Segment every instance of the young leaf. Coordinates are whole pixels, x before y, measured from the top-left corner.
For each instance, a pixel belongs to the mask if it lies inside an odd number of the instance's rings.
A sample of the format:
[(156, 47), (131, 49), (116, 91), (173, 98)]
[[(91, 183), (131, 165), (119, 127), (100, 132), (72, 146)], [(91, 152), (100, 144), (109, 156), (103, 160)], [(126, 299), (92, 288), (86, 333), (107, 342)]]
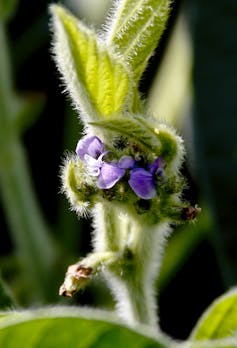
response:
[(152, 149), (154, 152), (159, 153), (161, 149), (161, 144), (157, 137), (156, 133), (151, 129), (149, 129), (147, 125), (145, 126), (139, 121), (143, 119), (140, 117), (136, 117), (134, 114), (133, 117), (129, 117), (127, 114), (126, 117), (118, 117), (115, 119), (107, 121), (102, 121), (94, 122), (90, 123), (94, 126), (126, 136), (130, 139), (136, 140), (138, 142), (149, 149)]
[(13, 314), (1, 319), (0, 324), (0, 347), (22, 347), (26, 348), (47, 347), (52, 347), (63, 348), (67, 347), (80, 348), (88, 348), (95, 347), (100, 348), (111, 347), (122, 348), (126, 347), (133, 348), (169, 348), (170, 345), (163, 338), (159, 340), (146, 335), (144, 336), (141, 332), (145, 330), (135, 331), (119, 324), (114, 320), (109, 322), (110, 313), (100, 313), (92, 311), (86, 311), (81, 309), (70, 307), (64, 308), (48, 308), (44, 310), (37, 310)]
[(237, 333), (237, 288), (234, 288), (224, 295), (218, 298), (207, 310), (202, 316), (199, 320), (191, 335), (191, 340), (198, 340), (217, 339), (221, 338), (230, 337)]
[(123, 0), (115, 2), (116, 6), (113, 10), (113, 15), (108, 21), (105, 26), (107, 28), (106, 39), (109, 45), (115, 45), (117, 50), (131, 66), (134, 73), (134, 77), (139, 80), (147, 64), (148, 60), (155, 48), (164, 30), (169, 15), (170, 5), (170, 0)]
[(182, 161), (184, 150), (183, 143), (182, 139), (178, 136), (173, 129), (163, 124), (156, 123), (151, 118), (148, 123), (143, 117), (135, 115), (130, 116), (128, 113), (125, 117), (118, 117), (112, 120), (106, 121), (91, 122), (91, 125), (126, 136), (130, 139), (133, 139), (137, 142), (151, 150), (158, 156), (162, 156), (167, 162), (167, 169), (175, 169), (179, 168)]
[(126, 106), (131, 87), (131, 80), (128, 72), (121, 59), (112, 54), (96, 36), (94, 32), (83, 24), (66, 10), (54, 4), (51, 8), (53, 18), (54, 44), (54, 53), (58, 68), (62, 75), (67, 89), (69, 92), (77, 109), (82, 111), (81, 116), (85, 121), (105, 118), (121, 112)]

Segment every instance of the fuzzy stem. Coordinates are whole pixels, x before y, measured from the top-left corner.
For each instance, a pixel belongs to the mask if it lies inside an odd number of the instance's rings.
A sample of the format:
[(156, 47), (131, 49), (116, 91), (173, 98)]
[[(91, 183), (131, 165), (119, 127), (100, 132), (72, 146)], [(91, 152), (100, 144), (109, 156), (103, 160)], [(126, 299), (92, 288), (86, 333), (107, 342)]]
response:
[(104, 203), (103, 205), (99, 204), (95, 207), (94, 212), (94, 224), (95, 232), (93, 240), (94, 251), (97, 252), (113, 251), (114, 252), (121, 250), (121, 244), (123, 240), (123, 231), (118, 233), (120, 220), (118, 217), (118, 212), (108, 204)]
[[(118, 315), (130, 325), (135, 326), (140, 323), (146, 324), (152, 327), (157, 328), (158, 321), (157, 316), (156, 300), (154, 288), (155, 279), (157, 278), (165, 238), (168, 231), (168, 223), (162, 223), (158, 226), (143, 226), (142, 221), (135, 220), (127, 215), (123, 215), (117, 208), (116, 212), (112, 209), (108, 210), (100, 206), (100, 212), (104, 210), (104, 216), (95, 214), (96, 222), (95, 223), (97, 240), (94, 239), (96, 250), (100, 246), (101, 252), (104, 247), (104, 251), (113, 248), (124, 252), (120, 262), (112, 265), (109, 269), (104, 272), (106, 280), (115, 298)], [(99, 245), (99, 241), (105, 241)]]

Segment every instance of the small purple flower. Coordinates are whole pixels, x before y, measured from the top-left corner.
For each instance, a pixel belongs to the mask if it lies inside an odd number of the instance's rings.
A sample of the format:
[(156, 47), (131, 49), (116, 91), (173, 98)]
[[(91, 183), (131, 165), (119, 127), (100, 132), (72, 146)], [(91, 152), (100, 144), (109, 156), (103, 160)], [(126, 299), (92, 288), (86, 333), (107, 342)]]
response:
[(132, 156), (122, 156), (118, 162), (106, 162), (103, 157), (109, 152), (105, 150), (104, 144), (97, 136), (84, 136), (78, 143), (76, 149), (76, 153), (85, 164), (89, 175), (97, 177), (97, 186), (101, 189), (110, 189), (125, 175), (127, 169), (130, 173), (130, 177), (128, 183), (137, 196), (143, 199), (151, 199), (155, 197), (156, 193), (156, 175), (163, 176), (164, 160), (160, 157), (156, 158), (152, 163), (146, 166), (146, 168), (140, 167), (138, 162)]
[(96, 159), (102, 154), (104, 153), (104, 145), (98, 137), (94, 136), (89, 136), (91, 137), (86, 136), (79, 140), (76, 148), (76, 152), (82, 161), (84, 160), (84, 156), (87, 155), (88, 155), (93, 158)]
[(89, 175), (93, 176), (98, 177), (97, 186), (102, 189), (108, 189), (113, 187), (122, 177), (125, 173), (125, 169), (121, 167), (114, 163), (108, 163), (103, 160), (103, 157), (109, 152), (104, 150), (104, 145), (99, 138), (95, 136), (85, 137), (80, 140), (79, 141), (76, 148), (76, 153), (80, 158), (86, 165)]
[(164, 161), (160, 156), (153, 161), (153, 163), (148, 166), (148, 170), (145, 169), (140, 167), (132, 169), (130, 174), (130, 178), (128, 182), (133, 191), (141, 198), (144, 199), (150, 199), (155, 197), (156, 193), (155, 184), (156, 184), (155, 177), (157, 175), (163, 175)]

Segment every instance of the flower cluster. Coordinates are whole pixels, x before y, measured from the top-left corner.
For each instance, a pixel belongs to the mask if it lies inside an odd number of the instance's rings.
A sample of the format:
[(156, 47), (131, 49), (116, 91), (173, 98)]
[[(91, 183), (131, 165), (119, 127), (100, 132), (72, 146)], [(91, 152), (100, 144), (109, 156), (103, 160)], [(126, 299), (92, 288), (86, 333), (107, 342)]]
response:
[(105, 151), (105, 146), (99, 138), (95, 136), (84, 136), (78, 143), (76, 149), (77, 154), (86, 167), (89, 175), (97, 177), (97, 187), (101, 189), (111, 189), (120, 179), (124, 177), (126, 172), (129, 171), (129, 178), (128, 183), (131, 188), (136, 194), (138, 196), (143, 199), (150, 199), (156, 196), (156, 176), (163, 176), (164, 164), (164, 160), (160, 157), (156, 158), (153, 162), (144, 167), (141, 166), (132, 156), (124, 155), (118, 161), (109, 162), (104, 159), (109, 151)]

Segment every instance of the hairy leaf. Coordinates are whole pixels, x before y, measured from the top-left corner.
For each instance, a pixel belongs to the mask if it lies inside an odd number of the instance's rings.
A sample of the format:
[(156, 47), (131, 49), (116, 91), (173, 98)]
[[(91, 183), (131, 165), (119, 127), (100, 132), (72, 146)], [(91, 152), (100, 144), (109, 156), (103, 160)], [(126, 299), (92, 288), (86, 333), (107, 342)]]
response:
[(107, 42), (111, 45), (115, 45), (116, 49), (120, 52), (133, 69), (135, 77), (138, 81), (147, 64), (148, 60), (155, 48), (165, 28), (169, 13), (170, 7), (170, 0), (121, 0), (116, 3), (116, 7), (113, 11), (113, 14), (106, 25), (107, 31)]
[(90, 347), (103, 348), (111, 347), (122, 348), (126, 347), (133, 348), (162, 348), (169, 347), (167, 343), (162, 343), (155, 339), (147, 335), (145, 336), (140, 332), (128, 328), (118, 324), (114, 320), (110, 322), (108, 318), (111, 314), (94, 312), (71, 307), (65, 307), (31, 311), (12, 314), (0, 320), (0, 346), (10, 348), (17, 347), (32, 348), (36, 347), (59, 348), (71, 347), (76, 348), (92, 348)]
[(142, 117), (141, 116), (133, 115), (132, 116), (126, 115), (126, 117), (122, 117), (107, 121), (92, 122), (91, 125), (98, 127), (126, 136), (130, 139), (134, 139), (138, 143), (151, 150), (158, 156), (162, 156), (166, 160), (167, 168), (172, 170), (178, 168), (182, 161), (184, 149), (182, 139), (177, 135), (173, 129), (163, 124), (157, 124), (157, 122), (151, 119), (149, 122)]
[(70, 93), (76, 107), (82, 112), (81, 117), (86, 121), (110, 116), (120, 112), (126, 107), (131, 85), (128, 72), (120, 59), (110, 52), (106, 46), (97, 38), (94, 32), (83, 24), (66, 10), (59, 6), (54, 5), (50, 7), (53, 17), (54, 41), (54, 53), (58, 68), (62, 75), (67, 89)]
[[(207, 310), (199, 320), (191, 335), (191, 339), (196, 340), (216, 339), (234, 336), (235, 334), (237, 336), (237, 289), (235, 288), (226, 294), (217, 299)], [(237, 339), (236, 337), (236, 343)]]

